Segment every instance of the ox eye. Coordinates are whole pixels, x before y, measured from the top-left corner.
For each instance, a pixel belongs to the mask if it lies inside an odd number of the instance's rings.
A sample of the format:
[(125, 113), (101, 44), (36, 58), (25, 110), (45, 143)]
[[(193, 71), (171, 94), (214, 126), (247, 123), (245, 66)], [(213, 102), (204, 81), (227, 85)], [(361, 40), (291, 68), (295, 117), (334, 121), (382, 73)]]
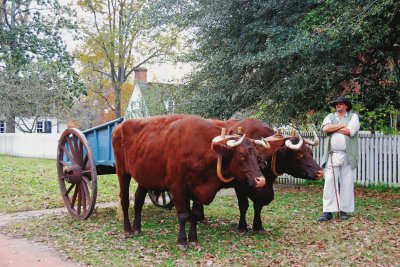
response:
[(297, 159), (301, 159), (305, 156), (301, 153), (298, 153), (296, 156)]

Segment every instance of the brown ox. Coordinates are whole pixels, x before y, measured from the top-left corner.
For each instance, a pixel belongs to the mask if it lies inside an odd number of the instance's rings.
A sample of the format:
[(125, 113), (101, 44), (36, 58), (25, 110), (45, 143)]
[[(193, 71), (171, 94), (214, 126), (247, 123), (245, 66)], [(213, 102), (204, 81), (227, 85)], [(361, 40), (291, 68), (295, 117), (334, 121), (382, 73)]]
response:
[[(161, 191), (169, 190), (174, 200), (179, 223), (178, 247), (182, 248), (187, 246), (189, 240), (190, 245), (198, 246), (197, 231), (197, 216), (190, 211), (190, 199), (202, 204), (208, 204), (212, 202), (222, 183), (220, 178), (227, 177), (232, 177), (251, 188), (261, 187), (265, 185), (265, 179), (260, 170), (257, 160), (257, 150), (253, 147), (254, 141), (246, 137), (229, 136), (226, 138), (218, 137), (222, 129), (209, 121), (198, 116), (184, 115), (167, 115), (141, 119), (131, 119), (122, 123), (114, 130), (112, 138), (120, 189), (120, 196), (124, 219), (124, 230), (127, 235), (137, 234), (141, 233), (141, 211), (148, 190)], [(133, 230), (128, 216), (129, 200), (129, 187), (132, 176), (139, 183), (135, 195)], [(190, 220), (190, 229), (187, 237), (185, 230), (185, 223)], [(219, 178), (217, 174), (217, 162), (221, 159), (221, 169)]]
[[(261, 211), (263, 206), (268, 205), (274, 198), (273, 183), (277, 176), (286, 173), (298, 178), (317, 180), (323, 176), (323, 171), (313, 158), (312, 150), (306, 144), (313, 145), (317, 145), (318, 139), (315, 135), (314, 141), (304, 139), (300, 136), (290, 137), (288, 136), (284, 137), (279, 134), (275, 135), (273, 130), (260, 120), (252, 119), (246, 119), (244, 120), (213, 121), (217, 125), (228, 128), (228, 133), (234, 133), (240, 128), (241, 132), (254, 139), (258, 139), (265, 138), (271, 148), (267, 149), (259, 147), (260, 154), (258, 159), (260, 167), (266, 179), (266, 185), (259, 188), (250, 188), (239, 181), (233, 181), (222, 185), (222, 188), (234, 187), (238, 199), (238, 203), (240, 211), (240, 218), (238, 227), (239, 231), (247, 231), (246, 213), (249, 206), (248, 198), (252, 199), (254, 208), (253, 231), (262, 231)], [(193, 209), (203, 215), (202, 206), (196, 204)], [(204, 215), (200, 217), (204, 218)]]

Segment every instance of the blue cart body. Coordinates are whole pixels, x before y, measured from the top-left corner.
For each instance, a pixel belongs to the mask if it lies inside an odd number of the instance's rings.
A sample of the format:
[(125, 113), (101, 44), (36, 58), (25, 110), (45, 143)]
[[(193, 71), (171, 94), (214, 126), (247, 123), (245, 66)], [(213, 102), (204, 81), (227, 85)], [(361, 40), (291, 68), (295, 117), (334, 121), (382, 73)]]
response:
[(114, 153), (112, 143), (112, 133), (115, 127), (125, 119), (123, 118), (119, 118), (101, 125), (88, 129), (83, 132), (90, 146), (97, 170), (97, 174), (116, 174), (115, 168), (116, 162), (115, 164)]

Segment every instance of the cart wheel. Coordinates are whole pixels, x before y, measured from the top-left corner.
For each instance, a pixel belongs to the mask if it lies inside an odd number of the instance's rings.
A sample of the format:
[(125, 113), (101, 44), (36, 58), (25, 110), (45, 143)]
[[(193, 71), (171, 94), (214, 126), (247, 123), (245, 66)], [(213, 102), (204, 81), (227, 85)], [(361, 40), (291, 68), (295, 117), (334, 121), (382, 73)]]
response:
[(57, 166), (58, 178), (61, 194), (66, 207), (71, 215), (80, 219), (87, 219), (92, 213), (95, 206), (97, 194), (97, 175), (96, 168), (89, 143), (83, 133), (79, 129), (71, 128), (64, 131), (61, 136), (59, 142), (58, 147)]
[(172, 196), (169, 191), (159, 192), (149, 190), (148, 193), (150, 199), (155, 206), (171, 210), (174, 206)]

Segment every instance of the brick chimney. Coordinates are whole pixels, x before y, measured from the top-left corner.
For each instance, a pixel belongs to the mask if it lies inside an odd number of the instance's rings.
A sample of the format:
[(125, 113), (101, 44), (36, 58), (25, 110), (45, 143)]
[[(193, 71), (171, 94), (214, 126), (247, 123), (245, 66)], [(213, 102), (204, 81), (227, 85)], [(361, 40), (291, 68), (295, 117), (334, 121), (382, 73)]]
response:
[(138, 67), (134, 69), (135, 75), (135, 80), (137, 81), (146, 83), (147, 81), (147, 68), (145, 67)]

